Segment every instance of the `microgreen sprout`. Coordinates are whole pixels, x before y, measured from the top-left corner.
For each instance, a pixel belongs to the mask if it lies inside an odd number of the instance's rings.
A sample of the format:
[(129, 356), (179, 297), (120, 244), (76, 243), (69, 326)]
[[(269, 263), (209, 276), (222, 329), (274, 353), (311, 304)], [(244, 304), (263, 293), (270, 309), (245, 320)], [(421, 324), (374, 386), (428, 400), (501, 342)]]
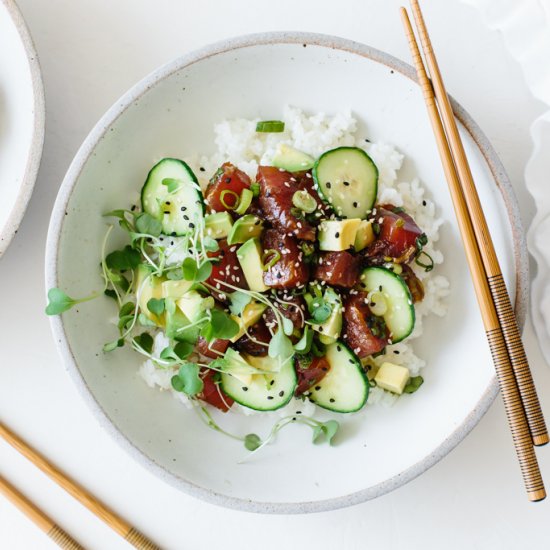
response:
[(96, 298), (99, 294), (94, 293), (86, 297), (77, 299), (69, 297), (67, 294), (58, 288), (51, 288), (48, 292), (48, 304), (45, 310), (47, 315), (58, 315), (70, 309), (76, 305)]

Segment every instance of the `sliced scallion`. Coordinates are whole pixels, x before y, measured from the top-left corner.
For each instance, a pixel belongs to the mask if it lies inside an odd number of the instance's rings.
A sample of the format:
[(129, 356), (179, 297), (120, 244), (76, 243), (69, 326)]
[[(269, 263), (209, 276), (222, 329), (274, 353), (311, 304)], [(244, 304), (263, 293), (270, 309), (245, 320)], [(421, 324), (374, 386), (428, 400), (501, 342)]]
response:
[(269, 133), (278, 133), (283, 132), (285, 127), (285, 123), (281, 121), (275, 120), (268, 120), (266, 121), (259, 121), (256, 126), (256, 132)]
[[(220, 201), (224, 207), (228, 210), (235, 210), (239, 203), (240, 199), (239, 195), (235, 192), (231, 190), (225, 189), (220, 194)], [(235, 199), (234, 200), (233, 204), (228, 204), (225, 199), (226, 196), (231, 196)]]
[(262, 258), (264, 265), (264, 271), (268, 270), (280, 260), (281, 256), (280, 252), (274, 249), (268, 249), (263, 252), (263, 258)]
[(307, 213), (313, 213), (317, 208), (317, 202), (313, 196), (305, 189), (297, 191), (293, 194), (292, 201), (293, 205), (303, 211)]
[(239, 199), (237, 207), (234, 210), (236, 213), (241, 215), (245, 213), (252, 201), (253, 197), (253, 192), (249, 189), (244, 188)]

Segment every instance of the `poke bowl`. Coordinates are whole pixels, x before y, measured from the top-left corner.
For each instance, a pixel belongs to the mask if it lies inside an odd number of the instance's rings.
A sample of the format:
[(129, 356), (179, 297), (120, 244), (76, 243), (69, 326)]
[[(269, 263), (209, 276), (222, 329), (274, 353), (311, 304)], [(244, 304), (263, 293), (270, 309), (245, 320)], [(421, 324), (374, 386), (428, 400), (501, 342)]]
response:
[[(211, 46), (161, 67), (129, 91), (102, 118), (81, 147), (60, 189), (49, 228), (46, 275), (52, 330), (68, 372), (99, 421), (140, 463), (175, 487), (217, 504), (258, 512), (295, 513), (335, 509), (379, 496), (416, 477), (448, 453), (477, 423), (496, 395), (497, 386), (452, 207), (412, 67), (367, 46), (328, 36), (299, 33), (272, 33), (242, 37)], [(527, 263), (518, 209), (505, 173), (490, 144), (466, 112), (454, 104), (476, 181), (520, 322), (525, 314)], [(313, 84), (319, 72), (328, 75), (322, 88)]]

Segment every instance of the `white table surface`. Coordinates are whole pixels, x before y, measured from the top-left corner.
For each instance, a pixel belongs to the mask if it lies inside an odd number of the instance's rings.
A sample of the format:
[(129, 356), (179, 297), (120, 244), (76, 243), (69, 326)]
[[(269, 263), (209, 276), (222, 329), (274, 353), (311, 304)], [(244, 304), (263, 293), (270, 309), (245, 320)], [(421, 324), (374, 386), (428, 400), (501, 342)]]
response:
[[(68, 379), (54, 347), (44, 309), (43, 253), (50, 210), (64, 174), (79, 145), (98, 118), (131, 85), (159, 65), (187, 51), (219, 39), (245, 33), (272, 30), (305, 30), (339, 35), (367, 43), (410, 61), (397, 10), (398, 0), (301, 0), (229, 0), (18, 0), (39, 52), (46, 89), (47, 113), (46, 141), (43, 159), (34, 195), (19, 232), (0, 265), (0, 418), (66, 471), (161, 545), (172, 549), (247, 548), (278, 549), (310, 545), (320, 549), (489, 549), (547, 548), (550, 501), (532, 505), (526, 500), (500, 398), (460, 446), (420, 478), (384, 497), (349, 509), (307, 516), (263, 516), (226, 510), (198, 501), (168, 486), (133, 462), (100, 428)], [(530, 151), (529, 124), (543, 109), (530, 97), (518, 66), (510, 58), (499, 34), (488, 30), (473, 9), (455, 0), (424, 0), (424, 9), (450, 92), (471, 112), (499, 152), (515, 187), (525, 222), (531, 218), (533, 207), (523, 185), (523, 169)], [(127, 548), (125, 543), (4, 443), (0, 442), (0, 472), (35, 501), (86, 547), (94, 549)], [(4, 499), (0, 497), (0, 548), (14, 550), (53, 548), (53, 544)], [(530, 324), (525, 330), (525, 341), (545, 411), (550, 420), (550, 370), (542, 359)], [(542, 469), (550, 485), (550, 447), (538, 452)]]

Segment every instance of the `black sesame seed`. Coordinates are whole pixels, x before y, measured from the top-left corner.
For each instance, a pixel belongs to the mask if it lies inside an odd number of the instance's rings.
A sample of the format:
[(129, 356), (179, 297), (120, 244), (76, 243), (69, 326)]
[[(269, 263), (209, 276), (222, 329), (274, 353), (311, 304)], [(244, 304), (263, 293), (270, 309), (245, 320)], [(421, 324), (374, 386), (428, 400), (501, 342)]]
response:
[(400, 351), (398, 350), (394, 350), (393, 353), (396, 354), (400, 354)]
[(243, 391), (248, 391), (248, 387), (244, 386), (242, 388)]
[(329, 190), (331, 188), (331, 184), (330, 182), (326, 182), (326, 186)]
[(181, 206), (180, 210), (182, 211), (186, 211), (187, 209), (187, 207), (185, 206)]
[(190, 224), (189, 222), (189, 226), (191, 229), (195, 228), (195, 224), (191, 222)]
[(303, 413), (300, 411), (296, 411), (296, 413), (297, 415)]
[(258, 225), (262, 222), (261, 221), (260, 219), (257, 219), (254, 224), (255, 225), (257, 226)]
[(177, 233), (176, 232), (172, 232), (170, 235), (170, 236), (175, 237), (177, 236)]
[(345, 181), (343, 183), (344, 186), (349, 186), (350, 184), (349, 182)]
[(183, 217), (183, 219), (188, 221), (189, 219), (188, 215), (184, 214)]
[(339, 345), (337, 345), (337, 351), (340, 352), (341, 350), (341, 346)]
[(320, 386), (316, 386), (315, 389), (317, 391), (318, 391), (322, 388)]
[(165, 216), (166, 215), (170, 214), (170, 211), (164, 211)]
[(279, 272), (276, 273), (276, 278), (279, 279), (283, 278), (282, 277), (282, 274)]
[(274, 399), (274, 397), (272, 396), (267, 396), (267, 399), (270, 400)]
[(270, 386), (273, 386), (275, 381), (273, 380), (270, 381)]
[(334, 404), (335, 400), (334, 398), (330, 398), (329, 400), (332, 404), (333, 402)]
[(423, 206), (426, 206), (427, 204), (425, 200), (423, 200), (422, 203)]
[(340, 234), (339, 232), (336, 232), (335, 235), (336, 238), (339, 238)]
[(349, 358), (349, 363), (354, 364), (355, 363), (354, 360), (350, 359)]
[(205, 169), (204, 167), (200, 167), (199, 169), (202, 173), (203, 171), (204, 173)]
[(282, 397), (283, 397), (285, 392), (283, 391), (285, 390), (281, 390), (279, 393), (279, 396)]
[(226, 177), (224, 181), (226, 182), (224, 183), (231, 183), (231, 179), (230, 177)]
[(136, 209), (136, 205), (132, 205), (131, 210), (131, 211), (135, 211)]
[(294, 417), (293, 416), (292, 421), (296, 421), (297, 419), (298, 418)]

